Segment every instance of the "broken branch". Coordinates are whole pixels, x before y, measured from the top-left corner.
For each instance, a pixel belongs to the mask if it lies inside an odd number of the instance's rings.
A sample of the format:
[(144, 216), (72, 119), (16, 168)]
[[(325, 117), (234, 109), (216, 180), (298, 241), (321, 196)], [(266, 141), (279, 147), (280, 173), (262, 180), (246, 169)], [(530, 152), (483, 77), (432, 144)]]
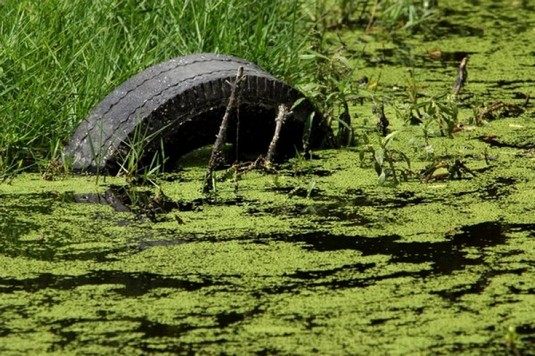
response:
[(280, 132), (283, 124), (288, 114), (288, 109), (285, 104), (281, 104), (278, 108), (278, 114), (275, 120), (275, 129), (273, 137), (268, 149), (266, 157), (266, 165), (271, 166), (275, 153), (277, 144), (280, 136)]
[(239, 91), (239, 84), (243, 78), (244, 67), (239, 67), (234, 82), (229, 84), (231, 85), (231, 92), (219, 130), (210, 157), (204, 181), (203, 193), (209, 193), (213, 188), (213, 172), (216, 166), (221, 162), (223, 154), (223, 148), (226, 138), (226, 134), (228, 126), (228, 123), (232, 109), (235, 107), (237, 99), (236, 93)]

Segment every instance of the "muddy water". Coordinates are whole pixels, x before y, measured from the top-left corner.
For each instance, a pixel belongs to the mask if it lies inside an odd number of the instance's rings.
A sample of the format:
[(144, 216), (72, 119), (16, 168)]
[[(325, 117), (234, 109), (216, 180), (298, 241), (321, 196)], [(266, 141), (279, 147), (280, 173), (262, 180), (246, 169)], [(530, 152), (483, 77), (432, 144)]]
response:
[[(532, 107), (518, 117), (503, 117), (455, 134), (453, 138), (431, 137), (434, 152), (445, 159), (458, 156), (473, 172), (458, 179), (421, 182), (415, 177), (397, 187), (379, 187), (372, 166), (361, 166), (357, 150), (321, 151), (313, 161), (294, 160), (284, 165), (277, 176), (251, 171), (237, 181), (219, 182), (217, 195), (206, 200), (200, 192), (204, 170), (200, 165), (187, 165), (171, 179), (159, 179), (162, 194), (142, 188), (128, 188), (121, 178), (106, 178), (78, 177), (47, 182), (36, 175), (24, 175), (0, 187), (0, 353), (5, 354), (79, 353), (97, 354), (198, 353), (323, 354), (535, 354), (535, 126)], [(468, 121), (476, 101), (522, 103), (523, 94), (533, 94), (535, 57), (529, 44), (535, 41), (535, 19), (532, 10), (514, 1), (449, 2), (440, 3), (450, 9), (434, 33), (393, 41), (347, 29), (342, 34), (346, 42), (370, 41), (353, 63), (362, 68), (355, 76), (380, 77), (379, 89), (390, 96), (403, 98), (410, 66), (427, 96), (451, 89), (458, 59), (470, 53), (469, 76), (459, 118)], [(430, 163), (413, 142), (422, 139), (419, 129), (395, 119), (392, 106), (386, 105), (393, 129), (401, 131), (395, 147), (408, 153), (415, 173)], [(370, 106), (354, 105), (355, 127), (362, 130), (364, 119), (373, 122)], [(429, 57), (428, 51), (438, 49), (443, 53), (439, 59)]]

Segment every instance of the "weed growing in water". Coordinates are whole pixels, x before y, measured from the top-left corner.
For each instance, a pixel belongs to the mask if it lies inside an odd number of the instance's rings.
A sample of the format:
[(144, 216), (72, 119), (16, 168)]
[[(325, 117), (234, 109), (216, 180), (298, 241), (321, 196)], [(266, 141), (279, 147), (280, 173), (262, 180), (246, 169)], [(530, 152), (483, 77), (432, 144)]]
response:
[[(359, 154), (361, 165), (366, 164), (366, 153), (370, 154), (372, 159), (371, 160), (378, 177), (378, 185), (384, 185), (390, 179), (395, 187), (402, 181), (407, 181), (412, 172), (411, 171), (411, 164), (408, 156), (402, 152), (391, 147), (395, 137), (399, 134), (399, 131), (395, 131), (383, 137), (378, 133), (376, 136), (379, 144), (376, 146), (369, 144), (362, 146), (359, 150)], [(399, 160), (405, 162), (406, 167), (402, 167), (398, 165)]]
[(522, 353), (519, 347), (521, 345), (518, 334), (515, 327), (513, 326), (509, 326), (505, 335), (504, 336), (504, 343), (509, 353), (516, 356), (522, 355)]
[(433, 179), (449, 179), (447, 180), (461, 179), (468, 174), (475, 178), (476, 174), (464, 164), (464, 162), (459, 159), (455, 159), (453, 160), (443, 160), (439, 161), (435, 160), (424, 168), (420, 173), (420, 177), (426, 182)]
[(431, 97), (421, 103), (422, 113), (422, 121), (428, 121), (436, 125), (441, 135), (451, 137), (459, 122), (458, 117), (458, 107), (454, 95), (446, 95), (444, 96)]
[[(338, 37), (339, 47), (333, 51), (331, 45), (327, 43), (326, 34), (328, 30), (330, 13), (324, 2), (315, 2), (315, 7), (310, 12), (310, 20), (312, 24), (309, 50), (300, 56), (313, 70), (305, 84), (299, 87), (311, 99), (330, 125), (334, 122), (338, 122), (342, 135), (338, 137), (337, 142), (340, 146), (347, 146), (351, 143), (353, 135), (351, 125), (351, 120), (348, 103), (358, 99), (358, 85), (353, 77), (355, 68), (350, 62), (351, 57), (347, 56), (347, 46), (340, 37)], [(342, 8), (347, 8), (349, 4), (341, 3)]]
[[(401, 29), (415, 31), (421, 28), (424, 23), (428, 24), (431, 19), (436, 15), (436, 1), (393, 0), (380, 1), (376, 0), (374, 6), (373, 15), (377, 14), (377, 18), (374, 24), (381, 26), (392, 31)], [(372, 16), (372, 22), (373, 20), (374, 16)]]
[[(315, 61), (317, 67), (316, 80), (301, 87), (305, 93), (309, 93), (310, 98), (324, 115), (329, 125), (336, 121), (347, 124), (345, 120), (341, 120), (339, 115), (347, 109), (348, 102), (358, 98), (358, 89), (353, 78), (353, 74), (354, 68), (349, 64), (349, 60), (343, 55), (342, 50), (332, 54), (328, 53), (320, 53), (326, 49), (317, 47), (308, 54), (302, 56), (303, 59)], [(317, 46), (321, 46), (320, 42)]]
[(439, 130), (441, 135), (450, 137), (459, 123), (458, 116), (459, 111), (457, 98), (455, 94), (441, 94), (433, 96), (426, 96), (420, 91), (424, 86), (416, 81), (411, 70), (411, 75), (407, 82), (407, 89), (402, 101), (396, 101), (394, 104), (394, 109), (397, 117), (405, 123), (410, 125), (419, 124), (423, 132), (427, 142), (429, 136), (433, 133), (432, 126)]
[(298, 182), (294, 188), (288, 193), (288, 196), (291, 197), (305, 191), (305, 196), (307, 199), (311, 197), (314, 190), (317, 184), (316, 180), (310, 178), (310, 161), (306, 159), (304, 155), (297, 151), (296, 157), (292, 160), (292, 164), (293, 176), (297, 178)]
[[(42, 178), (45, 180), (54, 180), (58, 177), (64, 177), (71, 169), (71, 158), (65, 157), (62, 153), (62, 147), (60, 142), (56, 141), (55, 143), (51, 143), (53, 146), (50, 151), (52, 152), (52, 157), (43, 164), (39, 169), (42, 173)], [(39, 165), (40, 160), (35, 159)]]
[(9, 155), (9, 148), (0, 148), (0, 183), (10, 182), (14, 179), (16, 175), (24, 169), (24, 159), (18, 159), (15, 155), (14, 157)]

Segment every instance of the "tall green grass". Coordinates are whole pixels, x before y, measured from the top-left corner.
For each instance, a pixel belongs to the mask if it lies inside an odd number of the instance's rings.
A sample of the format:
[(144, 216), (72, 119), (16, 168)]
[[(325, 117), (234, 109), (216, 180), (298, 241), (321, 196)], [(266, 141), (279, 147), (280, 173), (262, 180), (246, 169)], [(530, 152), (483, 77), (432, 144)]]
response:
[(80, 1), (62, 0), (2, 0), (0, 4), (0, 174), (39, 166), (60, 155), (61, 148), (77, 125), (99, 101), (115, 87), (134, 74), (151, 65), (181, 55), (202, 52), (211, 52), (232, 54), (254, 61), (276, 75), (290, 82), (304, 71), (297, 58), (304, 48), (307, 39), (299, 16), (300, 0), (87, 0)]

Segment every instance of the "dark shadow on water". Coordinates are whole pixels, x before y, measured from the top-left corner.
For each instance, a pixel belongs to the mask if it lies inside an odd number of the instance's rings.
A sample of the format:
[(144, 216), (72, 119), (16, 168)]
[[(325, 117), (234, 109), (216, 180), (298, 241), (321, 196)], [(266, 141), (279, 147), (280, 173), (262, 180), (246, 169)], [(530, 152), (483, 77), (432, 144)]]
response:
[(357, 263), (349, 265), (345, 265), (341, 267), (327, 270), (318, 270), (298, 271), (289, 275), (294, 278), (307, 279), (315, 279), (317, 280), (333, 276), (340, 272), (351, 270), (351, 271), (364, 272), (369, 269), (375, 267), (375, 263)]
[[(531, 345), (531, 346), (535, 345), (535, 324), (522, 324), (524, 325), (519, 325), (516, 329), (516, 331), (521, 337), (522, 342), (526, 345)], [(528, 353), (524, 354), (528, 356)]]
[(38, 231), (42, 227), (38, 225), (28, 224), (18, 222), (12, 225), (5, 231), (0, 231), (4, 239), (0, 239), (0, 249), (4, 255), (12, 257), (22, 257), (44, 261), (90, 261), (103, 262), (115, 260), (114, 255), (122, 253), (131, 250), (125, 246), (121, 246), (113, 248), (90, 248), (82, 250), (78, 250), (74, 248), (67, 249), (68, 245), (68, 236), (56, 230), (54, 238), (48, 238), (45, 234), (40, 238), (29, 240), (20, 240), (20, 236), (24, 234), (31, 233), (39, 235)]
[(119, 271), (108, 271), (104, 270), (78, 276), (68, 276), (45, 273), (33, 278), (20, 279), (0, 278), (0, 293), (14, 293), (18, 291), (23, 291), (31, 293), (46, 289), (69, 290), (82, 286), (91, 285), (119, 285), (113, 291), (127, 297), (134, 297), (143, 295), (157, 288), (170, 288), (189, 291), (197, 290), (204, 287), (211, 286), (217, 284), (212, 281), (203, 277), (194, 277), (190, 280), (174, 278), (151, 273), (131, 273)]
[[(390, 261), (396, 263), (431, 263), (433, 274), (450, 274), (457, 270), (461, 270), (468, 266), (484, 263), (485, 249), (505, 243), (507, 239), (507, 231), (534, 231), (534, 224), (527, 224), (503, 225), (498, 222), (486, 222), (474, 225), (462, 227), (458, 233), (447, 237), (445, 241), (433, 242), (403, 242), (400, 235), (380, 236), (372, 238), (357, 236), (334, 235), (326, 232), (314, 232), (295, 236), (278, 235), (264, 236), (259, 239), (271, 238), (271, 239), (303, 243), (303, 248), (309, 250), (324, 252), (324, 251), (355, 250), (361, 251), (363, 256), (376, 255), (385, 255), (390, 256)], [(475, 256), (464, 250), (468, 247), (475, 247), (480, 253)]]
[[(443, 298), (447, 300), (452, 302), (456, 302), (465, 295), (470, 294), (481, 294), (490, 283), (493, 277), (506, 274), (513, 274), (520, 275), (526, 271), (526, 268), (520, 268), (515, 270), (503, 270), (491, 271), (481, 274), (481, 275), (476, 282), (457, 286), (451, 289), (432, 292), (439, 295)], [(522, 294), (520, 293), (513, 293), (516, 294)]]
[(53, 213), (53, 202), (57, 200), (58, 196), (58, 193), (52, 192), (46, 192), (44, 193), (16, 194), (4, 195), (6, 194), (0, 194), (0, 201), (5, 201), (7, 199), (18, 202), (10, 204), (8, 212), (0, 206), (0, 215), (1, 217), (5, 212), (6, 214), (12, 211), (22, 211), (28, 214), (41, 214), (45, 215)]
[[(167, 342), (161, 345), (155, 345), (152, 341), (164, 337), (170, 338), (178, 340), (180, 337), (193, 330), (200, 329), (222, 329), (251, 318), (263, 311), (261, 307), (258, 306), (244, 312), (233, 311), (220, 313), (212, 315), (207, 313), (196, 316), (206, 319), (206, 323), (202, 325), (195, 325), (183, 323), (173, 325), (161, 323), (144, 319), (139, 320), (139, 327), (135, 330), (143, 334), (139, 348), (146, 352), (164, 351), (158, 346), (163, 346), (166, 352), (173, 352), (179, 354), (189, 353), (193, 354), (194, 349), (203, 344), (207, 344), (211, 342), (189, 344), (176, 342), (178, 343)], [(220, 343), (226, 340), (220, 339), (215, 343)]]
[[(298, 271), (287, 275), (287, 276), (300, 282), (288, 283), (274, 287), (268, 287), (263, 291), (267, 293), (272, 294), (288, 293), (303, 288), (304, 285), (309, 288), (314, 287), (326, 287), (330, 289), (357, 288), (362, 288), (377, 282), (380, 278), (356, 278), (352, 275), (356, 272), (362, 273), (377, 265), (374, 263), (354, 263), (356, 264), (346, 265), (338, 268), (323, 270)], [(351, 275), (347, 276), (344, 275), (345, 272), (351, 272)], [(388, 278), (396, 278), (392, 275), (389, 275)]]
[(156, 214), (166, 213), (172, 210), (181, 207), (162, 193), (156, 194), (150, 190), (131, 189), (127, 186), (112, 185), (103, 193), (72, 194), (72, 202), (83, 203), (109, 205), (116, 211), (121, 212), (134, 212), (139, 216), (143, 215), (149, 218), (155, 218)]
[[(374, 223), (375, 221), (365, 216), (360, 208), (363, 207), (373, 207), (379, 209), (388, 209), (399, 208), (432, 202), (440, 201), (443, 199), (432, 199), (419, 197), (413, 192), (409, 191), (397, 193), (393, 198), (370, 197), (370, 195), (359, 189), (349, 189), (340, 195), (324, 197), (313, 204), (306, 204), (296, 203), (284, 205), (272, 206), (263, 206), (256, 204), (248, 208), (247, 213), (251, 215), (259, 214), (282, 215), (287, 215), (299, 217), (307, 216), (311, 216), (311, 219), (325, 222), (325, 220), (338, 221), (345, 225), (353, 226), (357, 225), (361, 226)], [(307, 196), (304, 191), (302, 197)]]
[(341, 206), (358, 206), (363, 207), (365, 206), (383, 208), (401, 208), (431, 202), (440, 201), (437, 199), (432, 200), (416, 196), (415, 192), (408, 191), (397, 193), (395, 198), (383, 198), (375, 196), (371, 196), (361, 189), (348, 189), (342, 196), (338, 197), (338, 204)]
[(233, 311), (220, 313), (216, 315), (217, 328), (224, 328), (236, 323), (238, 323), (262, 313), (264, 309), (260, 306), (257, 306), (252, 309), (242, 312)]
[(70, 194), (70, 202), (77, 203), (108, 205), (118, 212), (133, 212), (139, 218), (148, 218), (153, 222), (158, 220), (158, 216), (173, 211), (193, 211), (198, 212), (202, 211), (204, 205), (212, 205), (233, 206), (248, 203), (254, 203), (254, 201), (247, 201), (242, 197), (238, 196), (228, 200), (208, 198), (200, 198), (184, 201), (179, 200), (175, 201), (166, 196), (163, 192), (156, 193), (151, 190), (141, 190), (125, 186), (111, 185), (104, 193)]
[(456, 37), (461, 36), (467, 36), (484, 37), (484, 29), (464, 24), (465, 25), (457, 23), (453, 24), (446, 19), (442, 19), (438, 24), (438, 28), (436, 34), (441, 37), (452, 36)]
[(143, 319), (139, 320), (140, 324), (136, 331), (143, 333), (145, 338), (160, 337), (170, 337), (175, 338), (185, 334), (185, 333), (198, 328), (192, 325), (186, 324), (179, 324), (175, 325), (165, 324), (153, 321)]
[(517, 181), (517, 180), (513, 178), (505, 178), (499, 177), (492, 183), (480, 189), (480, 197), (484, 199), (497, 199), (505, 197), (515, 190), (514, 185)]
[[(126, 332), (132, 332), (141, 333), (142, 337), (136, 337), (135, 342), (131, 342), (132, 347), (148, 354), (156, 352), (169, 352), (182, 354), (186, 351), (192, 351), (187, 345), (182, 345), (177, 341), (171, 343), (169, 339), (177, 339), (182, 335), (197, 328), (191, 325), (185, 324), (170, 325), (148, 320), (144, 318), (108, 319), (104, 317), (100, 319), (65, 319), (54, 323), (51, 327), (52, 331), (62, 339), (56, 341), (49, 351), (61, 352), (67, 346), (73, 344), (86, 344), (92, 340), (81, 332), (71, 331), (79, 323), (98, 323), (119, 321), (124, 322), (128, 322), (132, 324), (132, 329)], [(112, 339), (117, 336), (116, 332), (109, 333), (112, 338), (108, 339), (105, 337), (106, 332), (101, 332), (93, 336), (99, 339), (99, 344), (109, 347), (119, 347), (123, 344)], [(81, 340), (79, 336), (85, 336)]]

